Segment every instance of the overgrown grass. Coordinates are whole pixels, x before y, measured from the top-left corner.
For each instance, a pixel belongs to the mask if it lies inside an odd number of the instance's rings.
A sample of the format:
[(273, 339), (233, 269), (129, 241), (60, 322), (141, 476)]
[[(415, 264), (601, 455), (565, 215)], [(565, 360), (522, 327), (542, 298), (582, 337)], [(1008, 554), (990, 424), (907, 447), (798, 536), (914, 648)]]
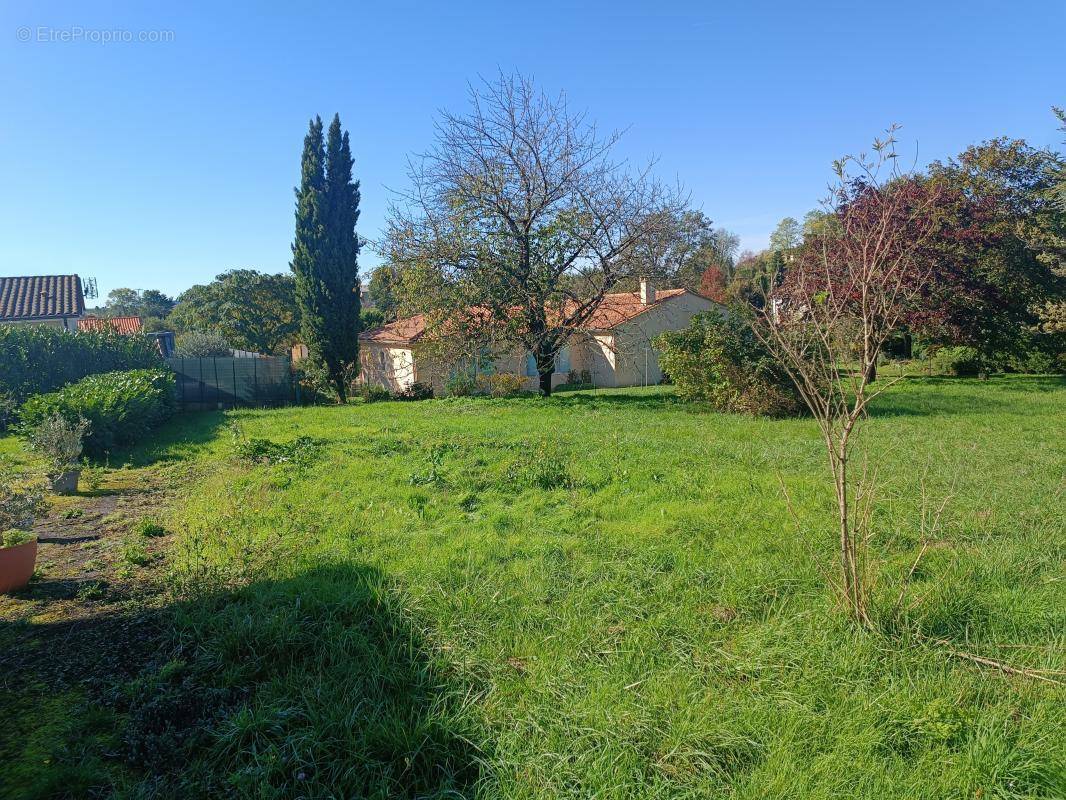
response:
[[(881, 398), (866, 429), (867, 452), (882, 482), (875, 550), (880, 559), (874, 606), (883, 631), (862, 634), (846, 624), (821, 573), (833, 560), (833, 508), (820, 442), (812, 420), (769, 421), (707, 413), (662, 389), (571, 393), (550, 399), (468, 399), (232, 413), (249, 440), (316, 442), (313, 459), (252, 460), (239, 457), (227, 432), (190, 420), (197, 445), (173, 434), (161, 451), (134, 459), (167, 458), (169, 446), (210, 466), (163, 526), (179, 533), (172, 558), (174, 650), (130, 692), (128, 741), (152, 775), (136, 787), (141, 796), (356, 797), (870, 797), (1060, 797), (1066, 794), (1066, 693), (1056, 685), (987, 670), (952, 657), (936, 641), (1033, 669), (1066, 670), (1063, 492), (1066, 384), (1055, 379), (1012, 377), (987, 381), (913, 380)], [(941, 530), (922, 534), (922, 507), (951, 495)], [(788, 487), (798, 520), (788, 514), (780, 485)], [(926, 554), (904, 584), (925, 537)]]

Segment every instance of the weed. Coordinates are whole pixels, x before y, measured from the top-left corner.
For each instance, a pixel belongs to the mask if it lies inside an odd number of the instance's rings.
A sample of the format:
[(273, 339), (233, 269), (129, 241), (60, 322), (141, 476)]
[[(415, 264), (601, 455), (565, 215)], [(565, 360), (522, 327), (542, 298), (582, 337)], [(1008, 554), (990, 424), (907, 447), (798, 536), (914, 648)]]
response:
[(153, 558), (147, 551), (142, 543), (134, 539), (128, 539), (123, 546), (121, 555), (123, 560), (127, 563), (134, 566), (145, 566), (152, 562)]
[(167, 534), (167, 530), (163, 526), (153, 519), (144, 518), (138, 521), (134, 528), (135, 532), (144, 537), (149, 538), (154, 538), (163, 536)]
[(517, 489), (531, 488), (546, 491), (561, 489), (571, 489), (577, 487), (577, 482), (571, 473), (568, 464), (561, 455), (536, 448), (523, 454), (511, 463), (507, 473), (507, 481), (510, 486)]

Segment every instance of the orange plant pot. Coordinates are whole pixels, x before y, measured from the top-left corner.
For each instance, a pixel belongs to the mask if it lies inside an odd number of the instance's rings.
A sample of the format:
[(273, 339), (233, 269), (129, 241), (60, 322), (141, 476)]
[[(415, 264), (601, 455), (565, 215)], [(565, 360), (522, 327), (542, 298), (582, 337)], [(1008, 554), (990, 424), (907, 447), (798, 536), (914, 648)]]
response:
[(0, 548), (0, 593), (11, 592), (22, 588), (27, 585), (34, 571), (38, 545), (36, 539), (13, 547)]

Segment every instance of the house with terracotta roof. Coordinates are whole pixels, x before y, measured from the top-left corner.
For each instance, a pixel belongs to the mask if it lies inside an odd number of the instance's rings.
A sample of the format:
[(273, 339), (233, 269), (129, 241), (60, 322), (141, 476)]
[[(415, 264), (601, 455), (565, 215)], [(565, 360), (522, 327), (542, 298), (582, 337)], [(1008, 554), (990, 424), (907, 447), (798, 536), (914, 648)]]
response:
[(143, 322), (141, 316), (98, 317), (94, 315), (89, 315), (78, 320), (78, 331), (109, 331), (123, 335), (131, 335), (143, 333)]
[[(685, 289), (657, 290), (651, 279), (641, 279), (639, 291), (607, 294), (584, 326), (558, 354), (552, 379), (553, 386), (566, 382), (570, 374), (586, 374), (596, 387), (617, 387), (658, 384), (663, 376), (653, 342), (662, 332), (686, 328), (694, 315), (722, 308), (712, 300)], [(441, 390), (449, 378), (448, 372), (422, 351), (428, 332), (428, 321), (422, 314), (395, 321), (360, 335), (361, 380), (399, 392), (417, 381)], [(481, 372), (516, 373), (527, 377), (527, 388), (535, 390), (539, 384), (536, 367), (531, 354), (515, 352), (495, 357), (490, 365), (478, 365)]]
[(0, 323), (9, 325), (30, 324), (54, 326), (74, 333), (78, 328), (78, 320), (85, 315), (84, 297), (81, 279), (76, 275), (46, 275), (34, 276), (0, 277)]

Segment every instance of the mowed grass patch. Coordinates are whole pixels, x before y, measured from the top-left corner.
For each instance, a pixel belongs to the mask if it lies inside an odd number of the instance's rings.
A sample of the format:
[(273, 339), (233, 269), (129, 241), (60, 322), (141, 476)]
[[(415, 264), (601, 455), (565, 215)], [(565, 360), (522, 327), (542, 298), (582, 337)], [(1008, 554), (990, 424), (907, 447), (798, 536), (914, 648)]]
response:
[[(142, 706), (186, 692), (211, 699), (202, 716), (174, 722), (197, 733), (177, 740), (161, 791), (233, 793), (251, 797), (967, 797), (1057, 797), (1066, 793), (1064, 691), (1053, 684), (979, 668), (948, 654), (946, 645), (1042, 670), (1066, 670), (1062, 503), (1066, 385), (1050, 378), (1006, 378), (987, 381), (912, 380), (880, 399), (865, 429), (865, 454), (878, 467), (881, 495), (875, 549), (880, 561), (873, 602), (883, 633), (859, 633), (845, 622), (821, 573), (834, 565), (834, 513), (820, 440), (812, 420), (769, 421), (715, 414), (677, 401), (667, 389), (579, 392), (546, 399), (472, 399), (233, 412), (243, 436), (287, 444), (308, 436), (316, 452), (298, 463), (263, 463), (237, 458), (227, 429), (195, 427), (200, 442), (176, 452), (205, 466), (165, 526), (179, 535), (171, 559), (173, 585), (180, 596), (167, 675), (137, 687)], [(939, 529), (922, 531), (922, 511), (951, 495)], [(160, 735), (149, 726), (140, 734), (149, 753)], [(907, 583), (902, 582), (924, 542), (927, 551)]]

